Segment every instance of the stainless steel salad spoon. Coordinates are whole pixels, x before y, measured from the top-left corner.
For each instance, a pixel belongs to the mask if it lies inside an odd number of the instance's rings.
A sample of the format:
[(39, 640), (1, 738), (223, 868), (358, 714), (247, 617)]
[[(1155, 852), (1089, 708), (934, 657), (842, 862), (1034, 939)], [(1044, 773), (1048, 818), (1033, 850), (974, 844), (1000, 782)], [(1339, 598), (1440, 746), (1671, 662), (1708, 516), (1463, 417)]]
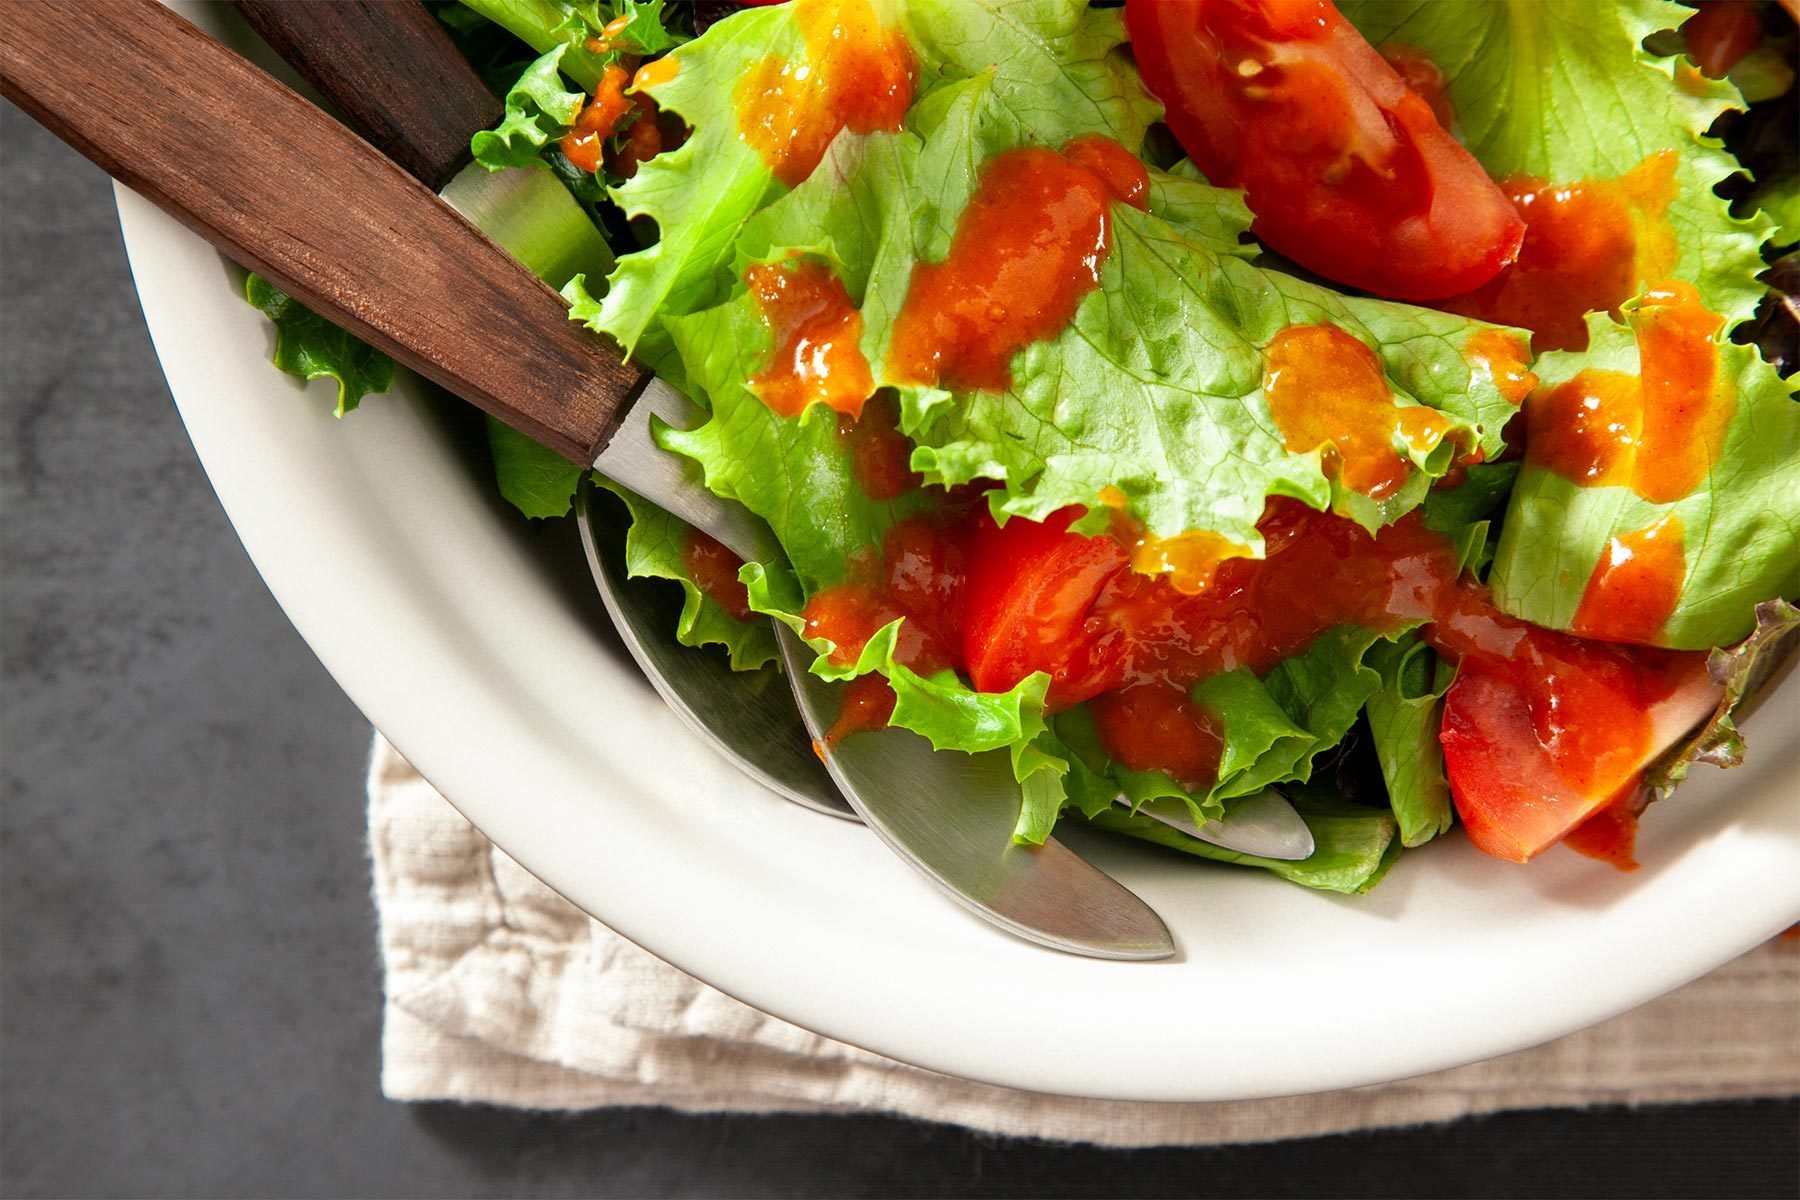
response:
[(663, 699), (695, 731), (751, 777), (792, 802), (827, 815), (857, 819), (816, 754), (787, 684), (772, 668), (749, 672), (734, 671), (719, 654), (697, 652), (677, 644), (671, 636), (681, 609), (672, 585), (660, 589), (651, 581), (629, 580), (624, 559), (625, 522), (596, 520), (595, 505), (605, 502), (590, 479), (584, 477), (576, 497), (576, 513), (591, 572), (604, 602), (630, 652)]

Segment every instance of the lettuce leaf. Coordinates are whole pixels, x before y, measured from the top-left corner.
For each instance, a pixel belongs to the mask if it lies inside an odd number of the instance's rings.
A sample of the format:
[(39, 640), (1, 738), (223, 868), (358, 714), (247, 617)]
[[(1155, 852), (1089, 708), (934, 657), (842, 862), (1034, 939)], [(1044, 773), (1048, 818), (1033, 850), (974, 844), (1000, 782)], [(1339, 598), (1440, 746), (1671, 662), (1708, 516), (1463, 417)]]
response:
[(271, 360), (281, 371), (303, 379), (332, 378), (337, 384), (336, 416), (340, 418), (357, 407), (366, 394), (387, 392), (393, 385), (394, 360), (301, 305), (258, 275), (250, 273), (245, 282), (245, 298), (267, 316), (275, 327), (275, 343)]
[(732, 245), (744, 221), (783, 189), (759, 156), (737, 133), (733, 86), (767, 55), (804, 59), (804, 43), (791, 5), (742, 11), (712, 26), (705, 35), (672, 51), (667, 60), (677, 65), (673, 77), (645, 89), (661, 109), (679, 115), (692, 130), (684, 145), (646, 161), (631, 179), (609, 190), (610, 197), (627, 216), (654, 220), (660, 235), (652, 246), (620, 258), (588, 326), (612, 337), (630, 355), (653, 322), (696, 310), (721, 298), (731, 282), (723, 270), (731, 261)]
[(557, 518), (569, 513), (584, 468), (535, 442), (492, 416), (486, 418), (487, 439), (497, 485), (503, 497), (528, 518)]
[(1450, 829), (1455, 817), (1438, 734), (1441, 700), (1454, 678), (1454, 667), (1437, 657), (1416, 634), (1373, 646), (1366, 662), (1380, 674), (1381, 687), (1369, 697), (1365, 709), (1392, 810), (1398, 823), (1403, 845), (1411, 849)]
[(1761, 268), (1760, 247), (1771, 227), (1767, 217), (1735, 218), (1713, 186), (1741, 168), (1706, 130), (1722, 111), (1743, 106), (1733, 85), (1701, 76), (1686, 59), (1652, 54), (1642, 46), (1647, 36), (1682, 25), (1693, 9), (1663, 0), (1605, 0), (1563, 3), (1544, 0), (1345, 0), (1339, 7), (1372, 43), (1407, 45), (1424, 52), (1446, 75), (1460, 137), (1492, 176), (1528, 175), (1556, 183), (1621, 177), (1661, 150), (1677, 151), (1676, 192), (1667, 215), (1680, 251), (1673, 275), (1696, 286), (1707, 306), (1733, 324), (1751, 315), (1763, 291), (1754, 278)]
[[(1626, 0), (1605, 4), (1554, 4), (1528, 0), (1350, 0), (1341, 7), (1373, 43), (1403, 43), (1425, 52), (1447, 75), (1463, 139), (1494, 177), (1521, 173), (1559, 182), (1620, 177), (1659, 151), (1677, 152), (1676, 191), (1667, 216), (1679, 253), (1672, 275), (1695, 286), (1705, 304), (1732, 325), (1750, 316), (1762, 295), (1760, 247), (1774, 225), (1761, 211), (1739, 220), (1713, 188), (1739, 165), (1705, 130), (1722, 111), (1743, 106), (1730, 83), (1703, 78), (1687, 61), (1643, 49), (1647, 36), (1680, 26), (1692, 9), (1658, 0)], [(1661, 645), (1703, 649), (1748, 634), (1756, 601), (1800, 591), (1793, 512), (1800, 511), (1800, 474), (1791, 449), (1800, 442), (1800, 414), (1775, 370), (1744, 347), (1721, 345), (1721, 373), (1736, 388), (1737, 407), (1718, 466), (1693, 494), (1672, 505), (1651, 505), (1624, 488), (1581, 488), (1532, 464), (1525, 467), (1511, 496), (1491, 575), (1497, 600), (1506, 611), (1539, 624), (1568, 629), (1590, 574), (1614, 537), (1646, 528), (1673, 512), (1684, 526), (1688, 574), (1677, 608), (1661, 632)], [(1545, 355), (1535, 367), (1544, 385), (1553, 387), (1588, 366), (1637, 372), (1637, 353), (1630, 331), (1604, 314), (1589, 317), (1589, 351)]]
[(683, 551), (692, 531), (685, 522), (625, 488), (595, 473), (593, 481), (619, 497), (627, 508), (631, 522), (625, 541), (626, 564), (629, 577), (666, 579), (680, 583), (685, 599), (677, 623), (676, 636), (681, 645), (696, 647), (709, 644), (724, 647), (734, 671), (753, 670), (779, 661), (774, 629), (764, 620), (740, 621), (698, 587), (686, 565)]
[(495, 129), (476, 132), (470, 144), (476, 161), (492, 172), (515, 167), (543, 167), (542, 151), (568, 132), (588, 99), (585, 93), (564, 88), (560, 64), (569, 47), (559, 44), (533, 62), (505, 94), (503, 121)]
[[(1687, 571), (1677, 606), (1661, 632), (1660, 645), (1699, 650), (1735, 641), (1751, 632), (1754, 605), (1775, 596), (1800, 596), (1800, 456), (1800, 406), (1793, 401), (1788, 384), (1750, 347), (1719, 342), (1719, 374), (1736, 392), (1736, 406), (1717, 463), (1693, 493), (1671, 504), (1651, 503), (1624, 486), (1583, 487), (1529, 460), (1522, 469), (1508, 509), (1491, 577), (1496, 602), (1506, 611), (1538, 624), (1568, 629), (1588, 581), (1614, 537), (1649, 527), (1672, 513), (1682, 523)], [(1638, 373), (1638, 351), (1631, 330), (1600, 314), (1589, 317), (1590, 347), (1586, 352), (1544, 354), (1535, 366), (1545, 386), (1553, 386), (1589, 367)]]
[(1405, 633), (1380, 634), (1357, 626), (1343, 626), (1323, 634), (1302, 654), (1284, 660), (1260, 678), (1244, 668), (1204, 680), (1193, 688), (1192, 698), (1218, 722), (1222, 745), (1216, 780), (1205, 792), (1190, 792), (1162, 771), (1130, 769), (1108, 760), (1092, 717), (1084, 705), (1057, 715), (1052, 726), (1058, 742), (1084, 767), (1085, 777), (1069, 793), (1070, 800), (1085, 812), (1104, 805), (1084, 802), (1095, 788), (1106, 804), (1122, 793), (1137, 808), (1151, 800), (1169, 798), (1183, 800), (1196, 824), (1224, 817), (1232, 800), (1256, 794), (1275, 784), (1287, 785), (1309, 781), (1315, 759), (1339, 744), (1383, 686), (1380, 651)]

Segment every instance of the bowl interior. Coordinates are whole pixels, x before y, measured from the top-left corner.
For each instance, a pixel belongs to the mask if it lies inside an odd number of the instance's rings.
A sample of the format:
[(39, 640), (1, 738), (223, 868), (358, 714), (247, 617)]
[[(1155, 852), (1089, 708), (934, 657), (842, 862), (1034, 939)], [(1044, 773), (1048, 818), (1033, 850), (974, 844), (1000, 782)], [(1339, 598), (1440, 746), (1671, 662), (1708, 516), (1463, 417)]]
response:
[[(1325, 1090), (1430, 1072), (1541, 1042), (1641, 1003), (1732, 958), (1800, 918), (1800, 778), (1793, 769), (1800, 683), (1791, 678), (1749, 723), (1750, 763), (1729, 774), (1705, 768), (1644, 822), (1640, 870), (1627, 875), (1561, 850), (1524, 869), (1485, 858), (1457, 836), (1408, 853), (1374, 893), (1353, 899), (1308, 892), (1259, 873), (1203, 864), (1147, 846), (1073, 832), (1068, 840), (1162, 913), (1179, 944), (1175, 960), (1151, 964), (1096, 963), (1027, 946), (963, 914), (854, 825), (800, 810), (749, 782), (684, 728), (626, 658), (590, 585), (572, 523), (526, 523), (494, 493), (476, 425), (411, 378), (337, 422), (323, 384), (301, 386), (268, 365), (269, 329), (238, 294), (236, 268), (139, 197), (120, 191), (121, 223), (152, 336), (182, 415), (220, 499), (276, 599), (353, 700), (423, 773), (498, 844), (562, 894), (653, 953), (741, 999), (814, 1031), (938, 1071), (1026, 1089), (1129, 1099), (1214, 1100)], [(211, 8), (187, 12), (246, 48), (252, 44)]]

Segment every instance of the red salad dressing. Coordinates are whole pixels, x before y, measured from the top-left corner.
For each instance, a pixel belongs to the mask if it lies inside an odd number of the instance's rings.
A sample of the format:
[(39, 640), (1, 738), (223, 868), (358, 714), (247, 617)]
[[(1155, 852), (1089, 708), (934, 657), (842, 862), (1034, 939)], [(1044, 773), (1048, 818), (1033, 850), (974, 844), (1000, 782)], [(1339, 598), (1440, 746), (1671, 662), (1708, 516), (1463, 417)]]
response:
[(1321, 325), (1287, 327), (1277, 334), (1266, 351), (1264, 395), (1289, 451), (1305, 453), (1326, 445), (1324, 472), (1353, 490), (1379, 500), (1394, 493), (1407, 479), (1411, 464), (1395, 448), (1396, 442), (1426, 453), (1441, 441), (1449, 426), (1444, 416), (1427, 406), (1396, 406), (1378, 358), (1369, 347), (1340, 328)]
[(840, 415), (837, 430), (850, 452), (853, 474), (867, 496), (876, 501), (892, 500), (922, 484), (922, 477), (910, 469), (911, 442), (898, 428), (898, 411), (891, 391), (883, 390), (875, 394), (864, 407), (859, 417)]
[(838, 133), (847, 128), (856, 133), (899, 130), (913, 98), (916, 72), (912, 51), (900, 32), (882, 27), (869, 0), (795, 0), (794, 8), (806, 48), (803, 61), (793, 61), (773, 55), (764, 58), (740, 81), (735, 91), (739, 137), (753, 148), (780, 182), (794, 187), (810, 175)]
[(1517, 261), (1479, 290), (1438, 302), (1439, 307), (1492, 322), (1532, 329), (1535, 350), (1585, 349), (1588, 338), (1583, 316), (1590, 311), (1614, 311), (1644, 283), (1669, 277), (1679, 261), (1679, 248), (1666, 214), (1676, 192), (1676, 151), (1657, 151), (1621, 178), (1556, 184), (1520, 175), (1500, 182), (1528, 227)]
[(1173, 682), (1156, 681), (1102, 694), (1089, 701), (1089, 710), (1103, 745), (1114, 762), (1133, 770), (1162, 770), (1188, 789), (1203, 792), (1217, 777), (1223, 742), (1217, 720), (1189, 697), (1188, 690)]
[(1009, 360), (1022, 346), (1057, 335), (1070, 322), (1080, 301), (1095, 288), (1110, 241), (1108, 210), (1113, 201), (1141, 204), (1148, 180), (1141, 162), (1104, 138), (1078, 138), (1060, 153), (1041, 147), (1018, 148), (998, 154), (983, 167), (976, 190), (959, 219), (946, 260), (915, 265), (906, 300), (895, 324), (888, 365), (893, 378), (909, 383), (938, 384), (957, 390), (1005, 390), (1010, 384)]
[(1649, 527), (1612, 537), (1586, 585), (1571, 624), (1572, 631), (1584, 637), (1649, 644), (1655, 642), (1678, 603), (1687, 574), (1682, 521), (1671, 512)]
[(1720, 455), (1737, 402), (1729, 381), (1719, 378), (1718, 334), (1723, 320), (1703, 307), (1691, 286), (1673, 283), (1647, 293), (1629, 319), (1637, 340), (1640, 360), (1639, 375), (1599, 369), (1583, 370), (1561, 385), (1534, 393), (1526, 405), (1526, 460), (1584, 486), (1626, 486), (1653, 503), (1670, 503), (1689, 495), (1705, 477)]
[(1635, 858), (1635, 845), (1640, 816), (1647, 803), (1648, 798), (1644, 788), (1635, 781), (1622, 797), (1613, 800), (1566, 835), (1563, 844), (1583, 855), (1612, 865), (1622, 871), (1634, 871), (1639, 865)]
[(889, 622), (904, 616), (895, 650), (896, 660), (923, 675), (963, 665), (959, 628), (963, 582), (966, 571), (968, 530), (965, 522), (946, 513), (911, 517), (893, 526), (885, 536), (880, 561), (852, 563), (851, 581), (815, 592), (803, 610), (808, 638), (826, 638), (837, 644), (830, 660), (842, 666), (854, 662), (870, 638)]
[(730, 615), (742, 622), (755, 618), (749, 606), (746, 587), (737, 577), (744, 561), (722, 544), (698, 529), (690, 529), (682, 550), (683, 563), (693, 581), (703, 594), (718, 602)]
[(824, 752), (850, 734), (884, 728), (888, 725), (896, 704), (896, 696), (889, 681), (879, 673), (870, 673), (851, 679), (842, 692), (842, 707), (837, 718), (820, 743), (815, 743), (815, 752), (823, 758)]
[(773, 340), (769, 361), (749, 382), (751, 390), (771, 409), (782, 416), (796, 416), (816, 401), (854, 418), (874, 389), (868, 362), (859, 347), (864, 321), (835, 272), (820, 259), (798, 258), (779, 263), (751, 265), (745, 273), (746, 283)]

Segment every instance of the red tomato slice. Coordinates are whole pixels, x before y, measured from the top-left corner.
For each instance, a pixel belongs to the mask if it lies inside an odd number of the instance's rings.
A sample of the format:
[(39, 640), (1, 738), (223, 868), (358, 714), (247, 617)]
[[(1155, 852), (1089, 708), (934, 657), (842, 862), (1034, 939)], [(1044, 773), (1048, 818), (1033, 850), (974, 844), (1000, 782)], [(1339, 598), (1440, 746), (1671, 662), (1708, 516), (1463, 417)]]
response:
[(1167, 123), (1202, 172), (1216, 185), (1243, 188), (1256, 219), (1252, 229), (1268, 246), (1329, 279), (1397, 299), (1430, 300), (1459, 294), (1483, 285), (1517, 257), (1526, 227), (1508, 198), (1437, 120), (1428, 102), (1410, 90), (1392, 66), (1325, 0), (1126, 0), (1127, 23), (1142, 78), (1167, 109)]
[(963, 645), (971, 682), (980, 691), (1005, 691), (1035, 671), (1044, 670), (1052, 676), (1051, 704), (1058, 708), (1077, 703), (1118, 685), (1123, 656), (1116, 637), (1089, 626), (1087, 614), (1107, 583), (1129, 567), (1124, 549), (1110, 537), (1089, 538), (1067, 532), (1080, 508), (1062, 509), (1041, 523), (1014, 517), (1002, 528), (984, 511), (976, 518), (963, 597)]
[[(1523, 863), (1550, 847), (1637, 783), (1644, 768), (1709, 714), (1721, 694), (1706, 674), (1703, 655), (1675, 655), (1638, 661), (1621, 652), (1606, 662), (1557, 663), (1553, 646), (1524, 669), (1519, 662), (1465, 655), (1444, 703), (1440, 740), (1456, 809), (1473, 844), (1491, 856)], [(1526, 637), (1548, 644), (1558, 638), (1533, 629)]]

